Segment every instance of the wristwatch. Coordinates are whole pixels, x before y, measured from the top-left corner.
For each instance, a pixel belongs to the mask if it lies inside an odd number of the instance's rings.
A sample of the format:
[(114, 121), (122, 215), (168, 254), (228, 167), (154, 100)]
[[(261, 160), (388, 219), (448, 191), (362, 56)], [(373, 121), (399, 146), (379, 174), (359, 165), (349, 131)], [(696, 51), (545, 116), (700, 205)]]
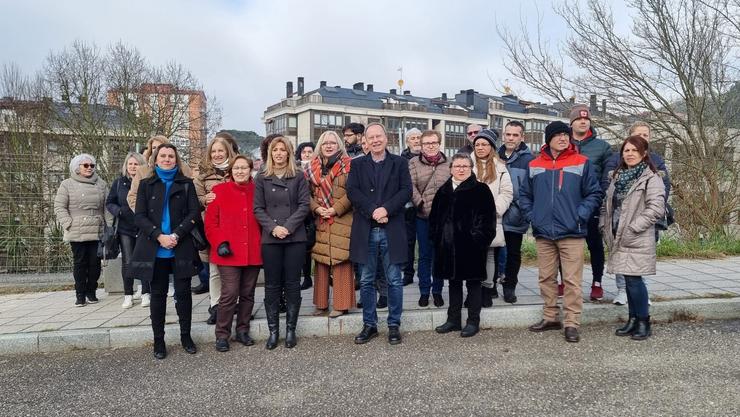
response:
[(170, 236), (176, 240), (179, 240), (179, 236), (175, 233), (171, 233), (171, 235)]

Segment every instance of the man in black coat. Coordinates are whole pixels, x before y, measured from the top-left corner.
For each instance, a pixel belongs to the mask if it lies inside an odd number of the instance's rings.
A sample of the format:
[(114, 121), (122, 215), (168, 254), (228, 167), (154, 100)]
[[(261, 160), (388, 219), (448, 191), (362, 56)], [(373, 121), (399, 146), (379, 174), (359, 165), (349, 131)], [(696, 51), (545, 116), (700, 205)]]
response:
[[(350, 253), (350, 260), (361, 265), (361, 299), (363, 307), (363, 330), (355, 339), (355, 343), (362, 344), (377, 336), (377, 318), (374, 282), (377, 268), (384, 268), (388, 284), (388, 302), (389, 312), (387, 321), (389, 329), (388, 339), (391, 344), (401, 343), (401, 336), (399, 331), (403, 300), (403, 286), (401, 272), (403, 264), (407, 262), (407, 241), (404, 214), (404, 205), (411, 199), (412, 187), (407, 159), (390, 153), (386, 149), (388, 140), (385, 126), (374, 122), (366, 128), (365, 135), (370, 151), (366, 156), (354, 159), (347, 183), (347, 192), (355, 211), (351, 232)], [(382, 266), (378, 264), (378, 255), (382, 256)]]

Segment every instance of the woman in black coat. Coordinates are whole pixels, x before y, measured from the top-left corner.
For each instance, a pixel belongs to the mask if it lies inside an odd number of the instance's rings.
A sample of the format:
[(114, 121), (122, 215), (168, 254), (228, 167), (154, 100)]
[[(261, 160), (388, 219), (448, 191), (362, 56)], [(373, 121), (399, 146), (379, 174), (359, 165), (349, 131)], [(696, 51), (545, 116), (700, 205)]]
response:
[(179, 168), (179, 159), (175, 146), (170, 144), (161, 144), (154, 155), (155, 167), (149, 177), (141, 179), (136, 199), (135, 221), (140, 231), (134, 251), (132, 263), (132, 272), (142, 280), (151, 282), (151, 301), (150, 310), (154, 341), (154, 356), (158, 359), (164, 359), (167, 353), (164, 341), (164, 330), (166, 307), (166, 300), (170, 274), (174, 274), (176, 308), (179, 319), (182, 346), (190, 354), (198, 352), (190, 334), (192, 311), (192, 297), (190, 289), (191, 276), (198, 274), (194, 263), (198, 256), (190, 232), (200, 218), (200, 207), (192, 180), (182, 174)]
[(284, 290), (287, 305), (285, 346), (292, 349), (297, 343), (295, 331), (301, 302), (300, 285), (300, 276), (305, 256), (307, 236), (304, 221), (310, 210), (310, 194), (304, 175), (296, 165), (291, 143), (280, 135), (269, 143), (265, 168), (255, 179), (254, 210), (255, 216), (262, 228), (261, 249), (265, 279), (265, 309), (270, 333), (266, 345), (267, 350), (277, 347), (279, 323), (279, 302)]
[(134, 215), (127, 202), (127, 196), (130, 189), (132, 179), (136, 176), (138, 167), (146, 163), (141, 155), (135, 152), (129, 152), (124, 160), (121, 172), (121, 176), (112, 183), (111, 188), (106, 200), (106, 209), (117, 219), (117, 232), (120, 244), (122, 260), (122, 273), (124, 292), (124, 299), (122, 308), (126, 309), (133, 307), (133, 300), (142, 297), (142, 307), (148, 307), (150, 303), (149, 286), (148, 281), (139, 286), (138, 297), (133, 294), (134, 276), (131, 272), (131, 259), (138, 230), (135, 224)]
[[(430, 236), (434, 244), (435, 253), (433, 269), (434, 277), (449, 280), (449, 293), (450, 301), (446, 322), (434, 330), (438, 333), (446, 333), (461, 330), (461, 337), (469, 337), (475, 335), (479, 329), (481, 302), (481, 282), (486, 279), (486, 264), (488, 248), (495, 237), (496, 215), (495, 202), (488, 186), (477, 181), (472, 171), (473, 162), (468, 154), (457, 154), (452, 158), (451, 167), (452, 177), (439, 189), (434, 198), (429, 219), (430, 225)], [(462, 285), (464, 280), (468, 293), (468, 317), (466, 327), (461, 327)]]

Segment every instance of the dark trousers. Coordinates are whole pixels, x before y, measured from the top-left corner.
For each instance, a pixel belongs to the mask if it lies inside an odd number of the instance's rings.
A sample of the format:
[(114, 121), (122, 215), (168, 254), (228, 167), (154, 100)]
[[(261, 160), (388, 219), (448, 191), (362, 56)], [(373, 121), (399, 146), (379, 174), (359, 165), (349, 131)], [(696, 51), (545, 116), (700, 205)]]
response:
[(523, 238), (523, 234), (511, 232), (504, 232), (506, 244), (506, 256), (505, 279), (502, 283), (503, 288), (515, 288), (518, 282), (518, 275), (521, 265), (521, 249)]
[[(153, 334), (155, 339), (164, 338), (165, 330), (164, 332), (166, 309), (167, 293), (169, 285), (169, 277), (173, 272), (174, 258), (156, 258), (154, 266), (154, 271), (151, 284), (151, 298), (150, 311)], [(190, 277), (186, 278), (174, 278), (175, 296), (175, 305), (178, 316), (180, 327), (180, 333), (184, 335), (190, 333), (192, 317), (192, 296), (190, 286)]]
[(644, 320), (649, 317), (649, 301), (647, 289), (644, 280), (641, 276), (634, 276), (626, 275), (624, 276), (626, 283), (626, 291), (628, 302), (629, 316)]
[(265, 300), (266, 304), (270, 305), (280, 299), (281, 294), (284, 292), (287, 304), (291, 304), (298, 303), (300, 299), (300, 276), (305, 254), (305, 242), (294, 242), (296, 243), (261, 244), (263, 264), (265, 279)]
[(73, 275), (75, 282), (75, 291), (78, 296), (87, 294), (94, 293), (98, 286), (98, 281), (101, 271), (101, 261), (97, 255), (98, 241), (88, 241), (84, 242), (70, 242), (73, 258)]
[(238, 307), (236, 329), (237, 333), (244, 332), (249, 332), (249, 324), (254, 305), (255, 289), (260, 268), (259, 266), (218, 266), (221, 278), (221, 294), (219, 299), (217, 321), (215, 331), (216, 338), (229, 338), (231, 334), (232, 320), (235, 311)]
[[(122, 274), (124, 290), (124, 295), (133, 295), (134, 278), (131, 272), (131, 259), (135, 244), (136, 238), (125, 234), (119, 234), (119, 238), (122, 260)], [(146, 294), (150, 293), (150, 286), (149, 282), (143, 281), (142, 284), (142, 294)]]
[[(481, 281), (473, 280), (467, 280), (465, 283), (467, 289), (468, 311), (468, 316), (467, 323), (478, 326), (480, 321), (480, 314), (482, 301), (481, 288)], [(461, 320), (461, 311), (463, 303), (463, 293), (462, 289), (463, 281), (454, 279), (449, 281), (449, 304), (447, 314), (447, 321), (451, 323), (459, 323)]]
[(311, 279), (312, 267), (312, 257), (311, 255), (312, 253), (309, 249), (305, 254), (304, 263), (302, 267), (303, 277), (307, 279)]
[(416, 235), (416, 207), (410, 207), (405, 209), (405, 221), (408, 249), (407, 261), (403, 268), (403, 274), (404, 280), (412, 280), (415, 273), (414, 265), (415, 259)]
[(590, 254), (590, 259), (593, 275), (593, 281), (601, 283), (604, 269), (605, 257), (603, 241), (601, 234), (598, 227), (599, 221), (599, 216), (591, 216), (587, 225), (587, 234), (586, 241)]

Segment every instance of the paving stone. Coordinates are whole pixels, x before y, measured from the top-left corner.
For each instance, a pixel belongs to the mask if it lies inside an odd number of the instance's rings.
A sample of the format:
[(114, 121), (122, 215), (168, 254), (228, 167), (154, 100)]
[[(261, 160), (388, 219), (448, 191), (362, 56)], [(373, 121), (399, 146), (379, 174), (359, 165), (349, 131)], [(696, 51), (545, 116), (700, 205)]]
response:
[(0, 334), (9, 334), (21, 332), (23, 330), (31, 326), (31, 324), (10, 324), (6, 325), (0, 326)]
[(22, 331), (23, 333), (38, 332), (42, 332), (58, 330), (70, 323), (65, 321), (66, 322), (44, 322), (33, 325), (27, 328)]
[(64, 330), (87, 329), (92, 329), (96, 328), (100, 326), (108, 320), (105, 319), (100, 319), (96, 320), (81, 320), (69, 323), (68, 325), (63, 328)]
[(110, 347), (109, 331), (98, 329), (96, 330), (63, 330), (59, 331), (38, 333), (38, 348), (40, 352), (54, 352), (71, 350), (76, 349), (98, 349)]

